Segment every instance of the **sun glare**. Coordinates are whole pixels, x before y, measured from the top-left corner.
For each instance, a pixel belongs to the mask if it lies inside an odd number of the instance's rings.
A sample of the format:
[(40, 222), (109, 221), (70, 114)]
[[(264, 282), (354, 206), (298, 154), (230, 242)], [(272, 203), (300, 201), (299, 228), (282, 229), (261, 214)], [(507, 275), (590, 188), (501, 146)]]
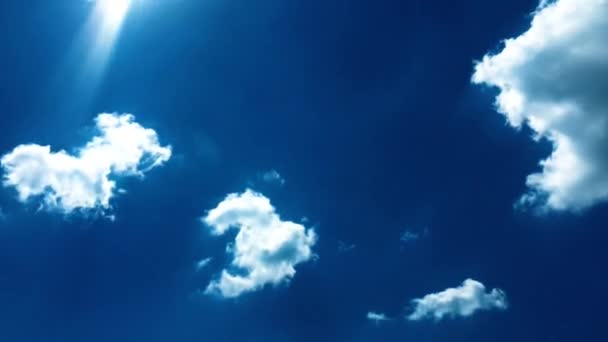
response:
[(97, 4), (99, 11), (103, 17), (103, 21), (110, 26), (119, 26), (124, 19), (128, 11), (131, 4), (131, 0), (97, 0)]
[(88, 19), (75, 40), (67, 58), (73, 65), (74, 61), (79, 64), (79, 70), (74, 76), (79, 91), (85, 95), (79, 100), (84, 103), (91, 100), (104, 76), (106, 70), (119, 37), (129, 13), (141, 0), (83, 0), (88, 2)]

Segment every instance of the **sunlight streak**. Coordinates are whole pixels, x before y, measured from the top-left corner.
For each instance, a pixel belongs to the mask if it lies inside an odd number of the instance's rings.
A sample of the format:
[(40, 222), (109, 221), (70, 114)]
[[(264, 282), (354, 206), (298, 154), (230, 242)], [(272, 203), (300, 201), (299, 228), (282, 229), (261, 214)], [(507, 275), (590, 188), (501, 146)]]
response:
[(111, 29), (116, 29), (120, 26), (124, 19), (128, 11), (131, 4), (131, 0), (97, 0), (97, 9), (101, 16), (105, 27)]
[(92, 44), (95, 44), (88, 50), (97, 55), (91, 56), (98, 63), (105, 64), (118, 37), (122, 25), (125, 19), (131, 5), (131, 0), (97, 0), (89, 22), (89, 26), (88, 30), (93, 36)]
[(88, 17), (84, 25), (75, 39), (66, 57), (65, 63), (58, 69), (54, 89), (63, 84), (62, 89), (68, 89), (63, 92), (74, 95), (70, 101), (73, 106), (85, 111), (87, 106), (92, 102), (104, 77), (125, 21), (136, 0), (87, 0)]

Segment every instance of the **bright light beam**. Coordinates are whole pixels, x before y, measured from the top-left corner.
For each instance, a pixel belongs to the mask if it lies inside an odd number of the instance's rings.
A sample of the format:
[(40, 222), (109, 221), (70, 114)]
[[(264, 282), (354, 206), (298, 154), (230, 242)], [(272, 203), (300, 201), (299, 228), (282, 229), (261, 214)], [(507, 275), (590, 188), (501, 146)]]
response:
[(132, 4), (134, 0), (90, 0), (93, 4), (92, 11), (83, 33), (83, 38), (77, 47), (84, 55), (81, 72), (81, 86), (92, 95), (96, 92), (96, 88), (101, 81), (105, 73), (106, 68), (111, 56), (122, 26), (126, 18)]
[(68, 66), (70, 70), (62, 70), (63, 76), (71, 74), (76, 78), (72, 81), (75, 94), (79, 94), (78, 98), (84, 106), (93, 98), (103, 78), (124, 22), (135, 0), (88, 0), (90, 7), (89, 18), (75, 42), (68, 57)]
[(101, 16), (103, 25), (105, 29), (111, 30), (115, 30), (119, 29), (126, 16), (131, 5), (131, 0), (97, 0), (96, 8), (96, 12)]
[[(111, 50), (120, 31), (120, 29), (127, 15), (131, 5), (132, 0), (92, 0), (95, 1), (95, 6), (90, 21), (90, 28), (96, 37), (95, 48), (99, 53), (101, 49), (107, 50)], [(107, 51), (108, 55), (111, 51)]]
[(92, 108), (101, 85), (105, 77), (119, 38), (129, 15), (134, 14), (136, 8), (145, 2), (144, 0), (71, 0), (79, 11), (79, 15), (84, 16), (83, 25), (76, 33), (71, 45), (67, 50), (64, 59), (59, 65), (46, 86), (46, 90), (42, 92), (42, 97), (36, 103), (39, 111), (61, 111), (71, 115), (88, 115), (86, 113), (107, 111), (107, 108)]

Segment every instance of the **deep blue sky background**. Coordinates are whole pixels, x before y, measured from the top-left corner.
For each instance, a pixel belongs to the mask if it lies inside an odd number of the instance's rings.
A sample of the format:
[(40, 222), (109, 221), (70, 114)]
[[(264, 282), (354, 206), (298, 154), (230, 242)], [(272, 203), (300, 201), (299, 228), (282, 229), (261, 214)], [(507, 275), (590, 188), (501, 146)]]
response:
[[(0, 190), (0, 206), (8, 216), (0, 224), (0, 340), (5, 341), (445, 341), (587, 341), (608, 341), (603, 316), (608, 299), (605, 272), (608, 210), (604, 204), (580, 214), (552, 214), (541, 217), (512, 210), (512, 204), (525, 190), (525, 176), (538, 169), (537, 162), (550, 154), (548, 143), (535, 143), (526, 130), (514, 131), (493, 109), (493, 91), (469, 85), (474, 60), (497, 48), (500, 40), (524, 32), (537, 1), (527, 1), (279, 0), (149, 0), (132, 8), (104, 79), (89, 102), (70, 81), (79, 70), (78, 61), (68, 61), (69, 52), (88, 15), (90, 5), (78, 0), (12, 0), (0, 4), (0, 154), (20, 144), (31, 142), (69, 149), (88, 141), (93, 117), (103, 111), (133, 112), (142, 125), (156, 129), (162, 143), (174, 145), (174, 157), (166, 166), (149, 173), (145, 180), (120, 181), (130, 193), (115, 199), (116, 222), (46, 214), (16, 202), (12, 189)], [(246, 295), (236, 300), (221, 300), (195, 295), (223, 265), (225, 239), (211, 238), (197, 219), (228, 194), (250, 186), (270, 197), (282, 217), (293, 220), (308, 217), (319, 233), (318, 261), (301, 265), (291, 285)], [(442, 322), (412, 323), (401, 319), (375, 326), (364, 317), (369, 310), (402, 317), (410, 299), (458, 285), (468, 276), (508, 293), (510, 310)], [(288, 181), (283, 188), (261, 183), (257, 174), (272, 169), (279, 171)], [(399, 238), (404, 230), (422, 231), (426, 226), (430, 232), (426, 238), (403, 246)], [(214, 256), (212, 266), (197, 275), (193, 270), (198, 259)], [(357, 245), (354, 251), (339, 253), (338, 240)]]

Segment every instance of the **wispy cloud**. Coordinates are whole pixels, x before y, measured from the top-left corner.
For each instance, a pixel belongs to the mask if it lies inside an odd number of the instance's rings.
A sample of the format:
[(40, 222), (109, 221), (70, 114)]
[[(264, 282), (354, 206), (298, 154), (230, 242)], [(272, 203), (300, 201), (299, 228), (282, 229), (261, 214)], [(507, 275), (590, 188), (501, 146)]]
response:
[(419, 230), (407, 229), (402, 232), (400, 236), (400, 241), (403, 245), (411, 243), (427, 237), (430, 233), (430, 232), (428, 228), (423, 228), (425, 229)]
[(413, 232), (408, 230), (407, 230), (403, 232), (400, 237), (400, 241), (403, 243), (407, 243), (419, 240), (421, 236), (420, 233)]
[(356, 245), (355, 244), (347, 243), (343, 241), (338, 241), (338, 252), (343, 253), (347, 253), (353, 251), (356, 247)]
[(261, 174), (261, 179), (265, 182), (269, 184), (271, 184), (281, 186), (285, 185), (286, 181), (284, 177), (282, 177), (280, 173), (277, 171), (273, 169), (268, 171)]
[(390, 320), (390, 318), (385, 315), (386, 314), (373, 312), (368, 312), (366, 317), (367, 317), (368, 320), (372, 321), (377, 324), (378, 324), (381, 322)]
[(209, 257), (201, 260), (196, 264), (196, 270), (199, 271), (200, 271), (210, 265), (210, 264), (213, 259), (214, 258)]

